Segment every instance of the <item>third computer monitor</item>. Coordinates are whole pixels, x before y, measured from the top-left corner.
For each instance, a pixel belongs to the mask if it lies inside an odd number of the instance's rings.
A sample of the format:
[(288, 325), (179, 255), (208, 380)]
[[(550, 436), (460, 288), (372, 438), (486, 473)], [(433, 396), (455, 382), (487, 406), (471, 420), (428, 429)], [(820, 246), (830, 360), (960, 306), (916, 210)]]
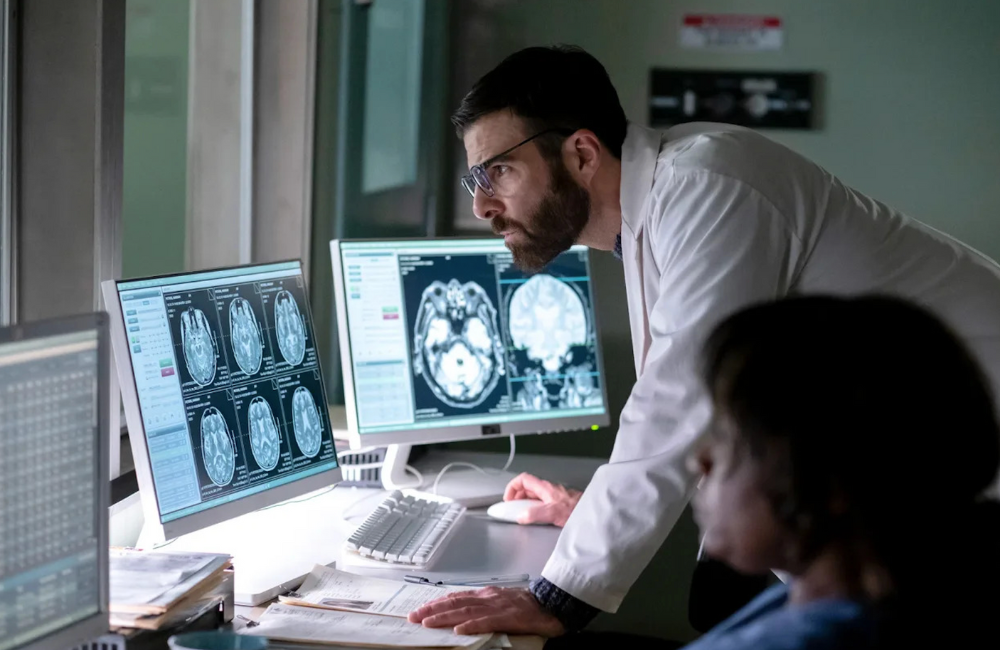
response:
[(560, 255), (539, 274), (526, 274), (516, 267), (502, 240), (486, 239), (331, 241), (347, 417), (352, 446), (429, 443), (510, 434), (574, 431), (607, 425), (608, 409), (589, 255), (586, 247), (576, 246)]
[(106, 315), (94, 314), (0, 328), (0, 650), (49, 650), (75, 647), (108, 632), (108, 519), (109, 497), (108, 467), (109, 425), (109, 350)]

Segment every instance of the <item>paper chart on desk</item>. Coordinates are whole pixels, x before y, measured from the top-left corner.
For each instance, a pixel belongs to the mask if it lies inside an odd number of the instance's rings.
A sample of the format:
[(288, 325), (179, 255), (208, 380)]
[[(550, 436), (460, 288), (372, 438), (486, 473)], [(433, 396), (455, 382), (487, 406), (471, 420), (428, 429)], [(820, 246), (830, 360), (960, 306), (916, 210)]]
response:
[(169, 603), (173, 596), (168, 594), (204, 571), (207, 576), (209, 567), (214, 564), (213, 570), (224, 565), (229, 557), (216, 554), (196, 553), (176, 553), (112, 549), (110, 553), (109, 579), (111, 605), (120, 604), (134, 606)]
[(275, 640), (293, 642), (338, 645), (351, 644), (374, 647), (465, 648), (472, 650), (482, 647), (493, 635), (464, 636), (455, 634), (449, 629), (432, 629), (397, 618), (386, 616), (375, 616), (359, 613), (299, 607), (277, 603), (272, 605), (265, 611), (257, 626), (240, 628), (239, 633), (262, 636)]
[(336, 610), (362, 612), (368, 614), (405, 618), (409, 613), (425, 604), (448, 594), (469, 589), (462, 587), (443, 587), (367, 577), (340, 571), (317, 564), (296, 592), (279, 598), (282, 603)]

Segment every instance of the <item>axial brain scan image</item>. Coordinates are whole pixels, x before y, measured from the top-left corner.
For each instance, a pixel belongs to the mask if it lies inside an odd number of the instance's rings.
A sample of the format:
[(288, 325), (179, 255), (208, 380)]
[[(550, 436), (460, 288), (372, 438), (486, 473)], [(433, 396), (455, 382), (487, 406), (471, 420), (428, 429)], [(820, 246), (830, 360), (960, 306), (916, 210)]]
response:
[(306, 345), (306, 333), (304, 319), (292, 294), (287, 291), (280, 291), (275, 298), (275, 318), (279, 349), (286, 362), (293, 366), (299, 365), (304, 357)]
[(234, 356), (240, 369), (247, 375), (254, 375), (259, 371), (263, 356), (263, 341), (260, 326), (249, 302), (241, 297), (231, 301), (229, 308), (230, 320), (230, 338)]
[(280, 440), (277, 426), (270, 406), (264, 398), (258, 396), (251, 400), (248, 411), (248, 420), (252, 453), (259, 467), (265, 470), (272, 470), (277, 464), (280, 451)]
[(318, 453), (321, 446), (323, 429), (319, 413), (314, 399), (308, 389), (300, 386), (293, 393), (292, 405), (293, 427), (295, 439), (299, 448), (306, 457), (313, 457)]
[(211, 407), (203, 412), (201, 419), (201, 427), (202, 455), (205, 468), (210, 479), (218, 486), (228, 485), (232, 481), (235, 467), (235, 454), (232, 438), (224, 418), (218, 409)]
[(440, 401), (452, 407), (469, 409), (478, 406), (494, 389), (505, 372), (497, 312), (489, 297), (480, 285), (474, 282), (461, 283), (455, 278), (446, 283), (434, 281), (423, 291), (414, 330), (414, 374), (422, 376), (433, 393)]
[(184, 360), (191, 378), (200, 385), (208, 385), (214, 380), (216, 372), (216, 354), (213, 335), (208, 321), (203, 311), (189, 306), (181, 315), (181, 334)]

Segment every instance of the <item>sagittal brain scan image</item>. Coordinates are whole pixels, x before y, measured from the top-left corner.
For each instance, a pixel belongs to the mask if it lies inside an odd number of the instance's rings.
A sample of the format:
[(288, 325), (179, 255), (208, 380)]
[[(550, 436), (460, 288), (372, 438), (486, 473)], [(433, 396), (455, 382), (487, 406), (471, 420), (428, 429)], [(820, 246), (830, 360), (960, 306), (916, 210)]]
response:
[[(522, 284), (508, 297), (508, 325), (511, 342), (514, 348), (521, 351), (526, 360), (521, 363), (522, 380), (516, 392), (516, 401), (522, 410), (547, 410), (553, 408), (576, 408), (601, 404), (604, 399), (595, 379), (596, 365), (580, 348), (589, 344), (590, 332), (586, 307), (580, 292), (571, 285), (547, 274), (537, 274)], [(582, 358), (574, 359), (574, 350)]]
[(254, 375), (259, 371), (263, 356), (263, 340), (260, 326), (249, 302), (241, 297), (231, 301), (229, 308), (230, 316), (230, 337), (233, 353), (239, 368), (247, 375)]
[(192, 379), (200, 385), (208, 385), (214, 380), (216, 372), (216, 353), (213, 334), (204, 312), (199, 309), (190, 307), (181, 314), (181, 331), (183, 350), (186, 366)]
[(212, 482), (219, 486), (228, 485), (232, 480), (235, 468), (235, 453), (232, 438), (223, 416), (218, 409), (211, 407), (203, 412), (200, 425), (202, 446), (202, 455), (205, 468), (208, 475)]
[(251, 400), (248, 410), (248, 420), (250, 435), (251, 450), (254, 458), (261, 469), (270, 470), (276, 466), (279, 458), (280, 450), (280, 439), (277, 425), (270, 406), (264, 398), (258, 396)]
[(423, 291), (414, 331), (414, 374), (422, 377), (436, 397), (449, 406), (468, 409), (478, 406), (493, 390), (505, 372), (502, 343), (499, 330), (497, 311), (489, 297), (480, 285), (474, 282), (461, 283), (455, 278), (446, 283), (435, 281)]
[(314, 457), (319, 451), (321, 446), (323, 429), (319, 413), (314, 399), (308, 389), (300, 386), (293, 392), (292, 407), (293, 427), (296, 443), (304, 455), (308, 457)]
[(300, 364), (304, 357), (306, 346), (305, 322), (293, 295), (287, 291), (282, 291), (275, 297), (275, 319), (279, 349), (285, 361), (291, 365), (296, 366)]

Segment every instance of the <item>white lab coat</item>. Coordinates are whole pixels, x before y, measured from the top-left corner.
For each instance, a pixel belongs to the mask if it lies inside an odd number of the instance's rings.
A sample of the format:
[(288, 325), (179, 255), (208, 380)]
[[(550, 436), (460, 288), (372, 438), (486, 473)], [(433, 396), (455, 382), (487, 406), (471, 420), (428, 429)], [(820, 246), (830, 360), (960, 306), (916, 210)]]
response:
[(610, 462), (600, 467), (565, 527), (542, 575), (568, 593), (604, 611), (614, 612), (680, 516), (696, 484), (685, 461), (709, 419), (709, 403), (696, 374), (702, 340), (719, 320), (748, 304), (794, 294), (817, 293), (845, 295), (872, 292), (905, 296), (925, 306), (947, 321), (970, 345), (995, 385), (1000, 387), (1000, 268), (985, 256), (850, 188), (812, 162), (751, 130), (716, 124), (681, 125), (663, 133), (630, 124), (622, 155), (622, 250), (637, 380), (623, 412)]

